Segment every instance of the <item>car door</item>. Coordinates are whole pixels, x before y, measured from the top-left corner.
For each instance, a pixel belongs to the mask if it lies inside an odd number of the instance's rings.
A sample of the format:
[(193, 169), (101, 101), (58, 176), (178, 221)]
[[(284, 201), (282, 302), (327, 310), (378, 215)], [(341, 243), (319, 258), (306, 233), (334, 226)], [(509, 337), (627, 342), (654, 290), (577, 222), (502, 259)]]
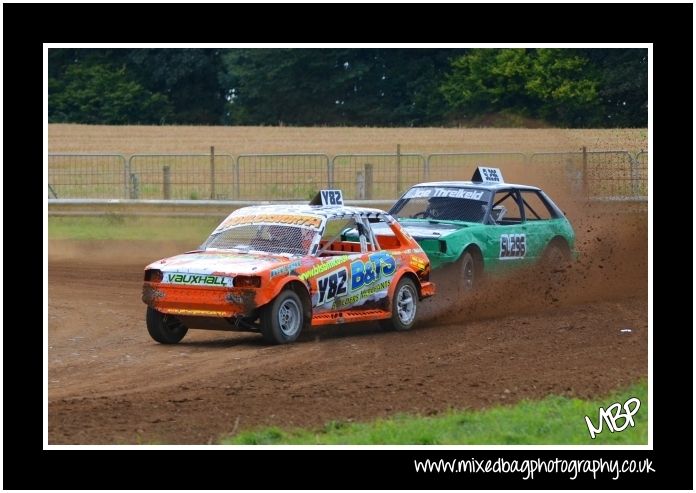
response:
[(368, 248), (367, 244), (361, 237), (359, 241), (346, 241), (342, 236), (343, 230), (355, 228), (357, 231), (360, 218), (351, 216), (343, 216), (328, 219), (317, 250), (316, 255), (318, 262), (311, 273), (312, 303), (315, 312), (339, 312), (351, 308), (354, 302), (351, 292), (351, 272), (354, 263), (362, 262)]
[(554, 218), (554, 214), (539, 192), (535, 190), (520, 190), (520, 196), (522, 201), (524, 220), (524, 226), (527, 237), (527, 255), (531, 261), (536, 261), (542, 256), (545, 249), (554, 234), (554, 228), (551, 222)]
[[(387, 244), (384, 249), (377, 240), (369, 220), (363, 217), (357, 228), (361, 250), (361, 255), (357, 258), (351, 259), (349, 277), (349, 292), (346, 299), (343, 303), (345, 310), (360, 311), (364, 310), (379, 309), (385, 310), (389, 308), (388, 294), (391, 281), (396, 271), (397, 264), (395, 252), (390, 250)], [(382, 218), (372, 218), (371, 220), (387, 227)]]
[(524, 218), (519, 191), (513, 188), (500, 189), (494, 194), (490, 213), (489, 228), (487, 228), (487, 246), (485, 254), (485, 261), (491, 270), (508, 270), (528, 264), (530, 260), (528, 245), (528, 234)]

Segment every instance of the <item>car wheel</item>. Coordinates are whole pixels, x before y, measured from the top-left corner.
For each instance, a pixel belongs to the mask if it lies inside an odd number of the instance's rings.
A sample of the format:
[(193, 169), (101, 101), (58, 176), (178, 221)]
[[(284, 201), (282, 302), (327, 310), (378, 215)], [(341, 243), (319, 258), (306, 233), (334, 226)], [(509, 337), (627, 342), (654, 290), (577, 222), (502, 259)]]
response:
[(570, 252), (567, 246), (557, 241), (552, 241), (546, 248), (542, 256), (542, 263), (552, 269), (561, 268), (570, 260)]
[(554, 288), (558, 288), (566, 284), (568, 277), (567, 267), (571, 257), (570, 251), (566, 245), (558, 241), (552, 241), (546, 248), (543, 253), (541, 259), (541, 264), (542, 272), (545, 276), (550, 286)]
[(385, 329), (392, 330), (403, 331), (410, 330), (415, 323), (417, 310), (418, 298), (418, 292), (414, 283), (409, 277), (402, 277), (396, 287), (392, 304), (392, 314), (391, 318), (379, 322)]
[(275, 344), (282, 344), (295, 341), (299, 336), (304, 324), (304, 317), (302, 303), (299, 296), (293, 291), (286, 289), (279, 294), (273, 301), (266, 306), (262, 313), (261, 322), (261, 331), (265, 341)]
[(458, 267), (457, 271), (458, 275), (457, 282), (457, 288), (460, 293), (465, 293), (473, 291), (479, 282), (477, 268), (475, 260), (472, 254), (468, 251), (463, 253), (458, 262)]
[(181, 341), (189, 329), (176, 317), (171, 315), (164, 314), (150, 307), (147, 307), (146, 318), (146, 323), (148, 332), (153, 339), (158, 342), (164, 344), (175, 344)]

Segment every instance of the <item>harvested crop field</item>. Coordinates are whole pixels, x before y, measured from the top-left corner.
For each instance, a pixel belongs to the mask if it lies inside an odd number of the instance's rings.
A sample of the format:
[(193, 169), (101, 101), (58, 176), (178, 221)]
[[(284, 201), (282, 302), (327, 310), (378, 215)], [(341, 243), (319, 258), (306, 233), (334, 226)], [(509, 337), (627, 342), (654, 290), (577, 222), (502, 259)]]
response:
[(622, 150), (634, 153), (647, 149), (648, 138), (646, 129), (552, 129), (437, 128), (275, 127), (135, 126), (110, 126), (63, 124), (50, 124), (48, 132), (49, 153), (208, 153), (212, 145), (218, 154), (271, 153), (291, 153), (314, 152), (330, 154), (395, 152), (397, 144), (401, 144), (401, 151), (406, 153), (459, 152), (563, 152), (578, 151), (584, 146), (593, 151)]

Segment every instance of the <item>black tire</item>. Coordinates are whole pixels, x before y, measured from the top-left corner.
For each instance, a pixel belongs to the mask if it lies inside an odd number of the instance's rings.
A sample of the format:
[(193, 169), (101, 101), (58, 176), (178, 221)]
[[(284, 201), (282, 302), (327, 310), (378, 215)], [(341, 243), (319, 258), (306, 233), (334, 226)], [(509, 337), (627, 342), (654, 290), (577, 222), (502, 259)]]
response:
[(561, 268), (570, 261), (571, 257), (570, 251), (567, 245), (561, 241), (552, 240), (545, 249), (541, 259), (542, 263), (546, 266), (552, 269)]
[(480, 283), (480, 269), (477, 265), (476, 260), (470, 251), (465, 251), (456, 263), (456, 269), (455, 269), (457, 277), (456, 281), (457, 291), (461, 294), (471, 293)]
[(261, 316), (261, 333), (266, 341), (273, 344), (283, 344), (295, 341), (299, 336), (304, 325), (304, 318), (303, 305), (299, 296), (292, 290), (286, 289), (279, 294), (276, 298), (263, 309)]
[(188, 329), (177, 317), (164, 314), (150, 307), (147, 307), (146, 316), (146, 323), (148, 332), (153, 339), (158, 342), (164, 344), (175, 344), (181, 341), (188, 331)]
[(418, 300), (418, 291), (413, 281), (407, 277), (402, 277), (399, 281), (394, 292), (394, 298), (392, 301), (392, 314), (391, 318), (380, 321), (380, 325), (385, 329), (389, 330), (404, 331), (410, 330), (413, 326), (416, 319)]
[(568, 268), (571, 258), (571, 253), (567, 245), (561, 241), (552, 240), (545, 249), (540, 259), (541, 267), (541, 272), (550, 288), (557, 289), (567, 284), (569, 279)]

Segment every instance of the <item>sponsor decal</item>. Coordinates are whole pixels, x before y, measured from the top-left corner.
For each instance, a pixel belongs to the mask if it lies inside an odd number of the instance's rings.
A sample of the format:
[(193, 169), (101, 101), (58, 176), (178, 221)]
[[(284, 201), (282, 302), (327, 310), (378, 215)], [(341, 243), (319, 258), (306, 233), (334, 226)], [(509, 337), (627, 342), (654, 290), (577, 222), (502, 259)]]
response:
[(484, 191), (477, 191), (461, 189), (449, 189), (435, 188), (433, 196), (438, 197), (456, 198), (467, 199), (479, 200), (483, 197)]
[(296, 214), (257, 214), (253, 215), (248, 215), (232, 216), (226, 219), (216, 230), (217, 231), (238, 225), (251, 224), (266, 224), (285, 225), (298, 226), (310, 228), (317, 230), (320, 228), (322, 220), (320, 217), (308, 215)]
[(383, 276), (388, 277), (392, 276), (396, 268), (396, 261), (391, 255), (385, 252), (377, 252), (370, 255), (368, 261), (364, 262), (360, 260), (351, 263), (351, 291), (356, 291), (377, 281)]
[(178, 273), (164, 273), (163, 283), (190, 285), (196, 285), (224, 287), (232, 287), (233, 283), (232, 278), (224, 276), (191, 274), (185, 273)]
[(293, 270), (299, 268), (302, 262), (299, 261), (295, 261), (287, 265), (271, 270), (270, 275), (271, 278), (282, 275), (287, 274)]
[(426, 263), (422, 258), (418, 257), (412, 256), (410, 260), (410, 266), (417, 270), (424, 270), (426, 267)]
[(525, 257), (526, 253), (526, 234), (502, 234), (500, 238), (500, 250), (499, 259), (520, 259)]
[(167, 313), (174, 314), (184, 315), (207, 316), (224, 316), (225, 312), (213, 310), (190, 309), (178, 308), (171, 308), (167, 310)]
[(356, 294), (336, 300), (332, 306), (332, 309), (343, 308), (357, 304), (361, 298), (361, 294)]
[(351, 305), (354, 305), (367, 298), (374, 295), (381, 294), (380, 299), (387, 295), (386, 291), (388, 288), (391, 282), (390, 280), (385, 280), (376, 285), (361, 291), (356, 294), (336, 300), (333, 305), (333, 309), (340, 308), (344, 308)]
[(349, 257), (346, 254), (341, 256), (335, 257), (313, 267), (299, 276), (299, 279), (305, 281), (310, 278), (325, 272), (347, 261)]
[(378, 284), (362, 291), (359, 296), (362, 298), (366, 298), (379, 293), (387, 289), (390, 284), (391, 280), (385, 280)]
[(417, 254), (424, 253), (422, 249), (420, 248), (413, 248), (415, 249), (410, 249), (404, 250), (403, 254)]
[(325, 276), (318, 278), (317, 283), (319, 296), (317, 305), (321, 305), (332, 301), (336, 298), (347, 294), (347, 284), (348, 272), (345, 266)]
[(469, 190), (458, 188), (460, 189), (434, 188), (424, 189), (414, 188), (407, 194), (406, 198), (428, 198), (433, 197), (456, 198), (464, 199), (481, 200), (484, 194), (484, 191)]

